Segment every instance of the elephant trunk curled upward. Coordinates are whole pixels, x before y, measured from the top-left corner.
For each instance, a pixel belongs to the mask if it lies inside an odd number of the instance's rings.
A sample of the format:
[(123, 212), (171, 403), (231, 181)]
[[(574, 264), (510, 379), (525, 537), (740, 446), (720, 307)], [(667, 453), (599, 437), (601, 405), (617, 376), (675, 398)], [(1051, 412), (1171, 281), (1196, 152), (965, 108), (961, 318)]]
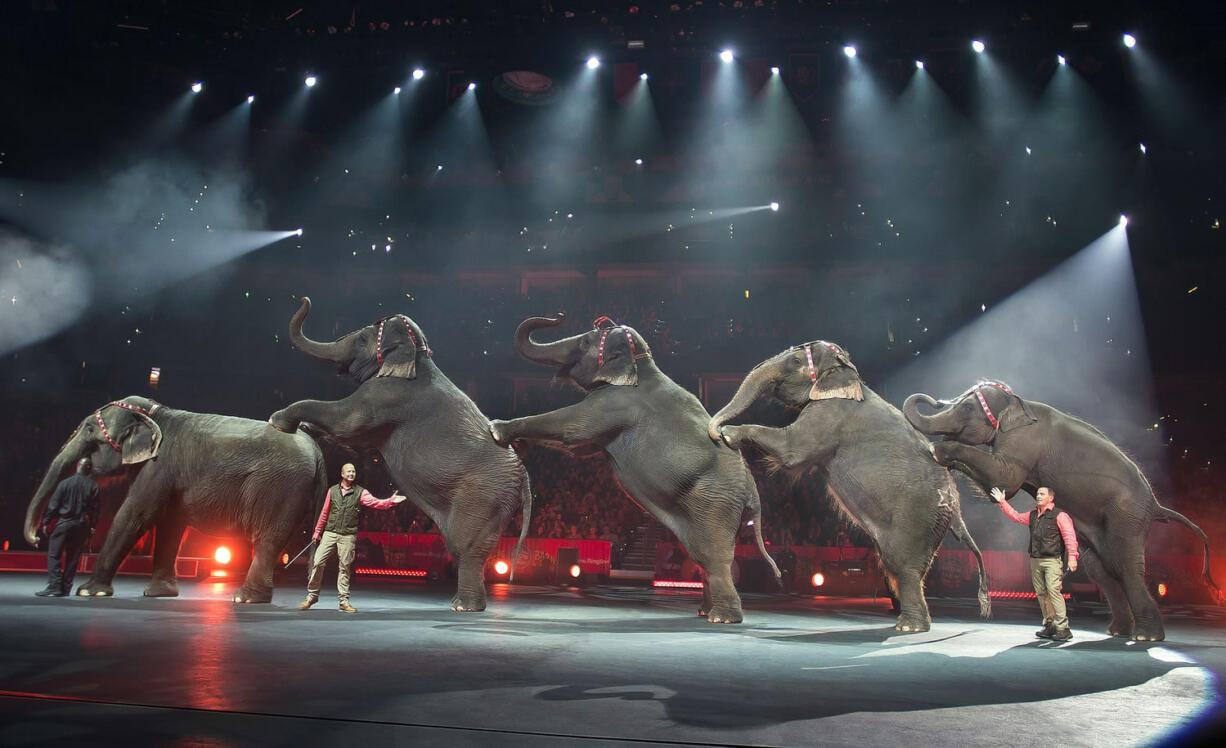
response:
[(532, 497), (528, 475), (515, 452), (496, 445), (489, 437), (487, 419), (468, 396), (456, 387), (434, 362), (433, 353), (421, 328), (406, 315), (394, 315), (352, 332), (331, 343), (316, 342), (303, 335), (302, 325), (312, 305), (305, 296), (290, 323), (291, 342), (308, 357), (336, 366), (359, 384), (347, 398), (332, 402), (302, 399), (271, 415), (269, 424), (289, 433), (303, 425), (314, 432), (326, 433), (343, 443), (377, 449), (400, 491), (437, 524), (457, 565), (459, 580), (451, 605), (457, 611), (485, 610), (484, 566), (508, 521), (521, 506), (524, 514), (516, 559), (530, 523)]
[[(982, 616), (990, 615), (987, 579), (981, 554), (962, 520), (958, 493), (950, 472), (933, 461), (927, 440), (906, 422), (901, 413), (864, 384), (843, 348), (825, 341), (813, 341), (787, 350), (757, 365), (747, 376), (730, 402), (708, 422), (709, 437), (737, 449), (752, 445), (763, 451), (776, 466), (793, 471), (816, 470), (823, 476), (833, 499), (874, 540), (887, 576), (898, 597), (901, 611), (895, 628), (901, 631), (928, 631), (931, 623), (922, 583), (948, 530), (973, 551), (979, 565), (979, 601)], [(755, 425), (725, 425), (761, 397), (772, 397), (798, 411), (796, 419), (784, 429)]]
[[(1110, 635), (1159, 642), (1165, 635), (1161, 614), (1146, 585), (1144, 552), (1151, 521), (1178, 521), (1196, 532), (1204, 546), (1204, 579), (1214, 591), (1218, 589), (1209, 574), (1209, 548), (1206, 533), (1181, 514), (1160, 505), (1141, 469), (1098, 429), (1084, 421), (1045, 404), (1020, 398), (1008, 386), (996, 381), (981, 381), (953, 400), (938, 401), (923, 393), (911, 394), (904, 403), (906, 419), (924, 434), (945, 438), (932, 446), (938, 462), (967, 474), (985, 493), (998, 486), (1010, 498), (1023, 487), (1032, 493), (1044, 485), (1054, 492), (1056, 505), (1072, 517), (1081, 549), (1081, 560), (1091, 578), (1103, 590), (1111, 610)], [(938, 410), (929, 416), (918, 411), (920, 403)]]
[(605, 452), (611, 460), (614, 473), (625, 492), (672, 531), (707, 575), (700, 613), (713, 623), (737, 623), (743, 620), (742, 605), (730, 575), (737, 533), (745, 516), (752, 517), (758, 548), (779, 578), (779, 570), (767, 554), (761, 536), (761, 506), (754, 481), (741, 455), (705, 438), (708, 415), (698, 399), (671, 380), (657, 366), (639, 332), (601, 317), (589, 331), (549, 343), (535, 343), (530, 336), (535, 329), (561, 325), (565, 316), (528, 318), (516, 330), (516, 344), (520, 354), (537, 363), (559, 367), (558, 376), (577, 385), (587, 394), (581, 402), (549, 413), (490, 423), (490, 432), (500, 445), (519, 440), (545, 442), (573, 450)]
[(91, 457), (95, 475), (121, 475), (126, 483), (126, 495), (111, 526), (91, 576), (76, 592), (82, 596), (110, 596), (116, 569), (135, 544), (152, 527), (155, 531), (152, 579), (143, 593), (147, 596), (174, 596), (178, 594), (175, 564), (184, 530), (189, 525), (213, 535), (239, 531), (252, 541), (254, 554), (244, 583), (233, 599), (239, 603), (271, 602), (274, 564), (293, 531), (303, 525), (311, 508), (327, 488), (325, 466), (318, 445), (306, 434), (284, 434), (268, 429), (266, 423), (235, 417), (174, 410), (142, 397), (132, 396), (107, 404), (84, 419), (53, 460), (27, 509), (24, 537), (33, 545), (44, 506), (54, 488), (80, 457)]

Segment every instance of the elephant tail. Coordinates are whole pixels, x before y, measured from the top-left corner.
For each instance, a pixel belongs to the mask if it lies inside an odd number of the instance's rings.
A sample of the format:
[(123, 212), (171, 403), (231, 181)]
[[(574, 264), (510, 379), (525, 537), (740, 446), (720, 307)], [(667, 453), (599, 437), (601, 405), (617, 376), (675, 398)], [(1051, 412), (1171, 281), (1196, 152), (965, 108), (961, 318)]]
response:
[(532, 495), (530, 480), (525, 469), (521, 467), (522, 475), (520, 494), (522, 509), (522, 522), (520, 534), (512, 555), (509, 581), (513, 581), (517, 562), (527, 535), (531, 523)]
[(761, 529), (762, 511), (759, 503), (753, 507), (752, 521), (756, 543), (759, 551), (763, 557), (769, 564), (774, 574), (778, 586), (782, 589), (782, 576), (780, 571), (773, 558), (769, 555), (764, 542)]
[(979, 605), (979, 613), (982, 618), (991, 618), (991, 602), (989, 594), (989, 582), (983, 557), (980, 550), (965, 524), (960, 512), (954, 514), (950, 530), (957, 539), (969, 548), (974, 555), (978, 564), (979, 582), (977, 594)]
[(1220, 602), (1224, 598), (1221, 590), (1211, 577), (1209, 560), (1210, 556), (1209, 540), (1205, 532), (1197, 525), (1180, 513), (1159, 505), (1158, 514), (1154, 517), (1159, 521), (1165, 523), (1175, 520), (1185, 525), (1201, 538), (1204, 549), (1204, 556), (1202, 574), (1207, 584), (1213, 592), (1216, 599)]

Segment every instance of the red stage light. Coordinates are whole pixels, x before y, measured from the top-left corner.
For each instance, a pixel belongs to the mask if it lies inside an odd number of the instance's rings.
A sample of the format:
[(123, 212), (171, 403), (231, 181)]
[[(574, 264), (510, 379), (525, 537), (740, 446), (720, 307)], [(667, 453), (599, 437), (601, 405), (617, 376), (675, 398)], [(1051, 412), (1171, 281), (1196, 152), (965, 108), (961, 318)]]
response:
[(570, 567), (569, 573), (572, 578), (577, 578), (581, 576), (581, 569), (579, 565), (575, 564)]
[(428, 574), (427, 570), (413, 569), (401, 569), (361, 567), (354, 569), (354, 573), (364, 575), (374, 575), (397, 576), (416, 578), (425, 578)]
[(290, 557), (288, 553), (283, 553), (281, 557), (281, 562), (283, 566), (288, 565)]
[(1159, 583), (1157, 586), (1157, 592), (1160, 597), (1165, 597), (1168, 592), (1168, 586), (1164, 583)]
[(214, 557), (217, 562), (223, 564), (227, 564), (230, 562), (232, 554), (228, 548), (224, 546), (219, 546), (215, 552)]
[(699, 581), (671, 580), (656, 580), (652, 582), (652, 587), (682, 589), (703, 589), (703, 582)]
[(495, 573), (501, 576), (507, 574), (509, 570), (509, 566), (507, 562), (503, 560), (497, 560), (493, 566)]
[(814, 573), (811, 580), (814, 587), (819, 587), (823, 586), (825, 581), (823, 573)]

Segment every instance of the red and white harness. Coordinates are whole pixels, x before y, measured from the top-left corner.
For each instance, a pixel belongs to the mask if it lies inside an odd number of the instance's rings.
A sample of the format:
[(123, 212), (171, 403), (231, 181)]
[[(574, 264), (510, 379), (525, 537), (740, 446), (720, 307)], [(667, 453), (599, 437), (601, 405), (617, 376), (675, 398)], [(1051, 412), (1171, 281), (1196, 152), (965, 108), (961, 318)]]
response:
[(122, 453), (122, 449), (120, 445), (112, 439), (101, 415), (103, 409), (111, 406), (115, 406), (142, 414), (149, 419), (153, 414), (161, 405), (155, 402), (149, 410), (120, 401), (112, 401), (95, 411), (94, 417), (105, 440), (117, 451)]
[(1006, 385), (1000, 382), (994, 381), (985, 381), (975, 384), (969, 391), (958, 398), (960, 400), (968, 394), (973, 393), (986, 416), (988, 420), (997, 431), (1000, 427), (999, 421), (990, 408), (981, 390), (985, 387), (994, 387), (1010, 395), (1014, 395), (1013, 391)]
[(407, 316), (402, 314), (398, 314), (391, 317), (385, 318), (379, 322), (377, 333), (376, 348), (377, 364), (381, 367), (383, 358), (382, 351), (382, 342), (385, 323), (391, 319), (398, 319), (402, 321), (413, 345), (416, 351), (426, 351), (428, 356), (432, 357), (432, 350), (427, 346), (420, 345), (417, 339)]
[[(649, 352), (637, 353), (635, 344), (630, 329), (623, 325), (616, 325), (612, 319), (606, 316), (601, 316), (593, 321), (593, 327), (602, 331), (598, 347), (598, 368), (603, 366), (606, 341), (609, 334), (612, 330), (619, 329), (624, 333), (628, 341), (632, 357), (637, 359), (651, 356)], [(602, 328), (603, 323), (608, 323), (608, 326)]]
[[(807, 343), (797, 348), (803, 348), (806, 354), (810, 378), (812, 383), (816, 384), (818, 377), (815, 367), (812, 349), (813, 343)], [(837, 345), (824, 341), (814, 341), (817, 343), (823, 345), (832, 351), (841, 358), (846, 358), (846, 353)]]

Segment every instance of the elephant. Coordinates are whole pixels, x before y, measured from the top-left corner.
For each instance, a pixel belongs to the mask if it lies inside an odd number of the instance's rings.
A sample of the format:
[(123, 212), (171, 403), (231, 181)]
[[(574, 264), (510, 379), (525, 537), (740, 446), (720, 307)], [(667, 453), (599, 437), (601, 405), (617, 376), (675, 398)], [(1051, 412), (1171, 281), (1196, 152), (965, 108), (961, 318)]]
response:
[(484, 568), (510, 518), (522, 506), (522, 529), (512, 562), (512, 573), (530, 523), (532, 499), (529, 477), (516, 452), (496, 445), (489, 437), (487, 420), (474, 402), (449, 379), (435, 363), (426, 337), (416, 322), (402, 314), (389, 316), (326, 344), (308, 339), (301, 329), (312, 304), (305, 296), (288, 325), (292, 345), (310, 358), (335, 365), (359, 384), (354, 392), (339, 401), (300, 400), (276, 412), (269, 419), (270, 426), (290, 433), (302, 426), (315, 435), (325, 435), (345, 444), (371, 448), (379, 453), (398, 488), (439, 527), (458, 570), (457, 591), (451, 601), (452, 610), (464, 612), (484, 611), (486, 604)]
[(538, 344), (530, 338), (533, 330), (561, 325), (566, 317), (561, 312), (555, 317), (534, 317), (524, 320), (515, 331), (515, 345), (522, 356), (536, 363), (559, 367), (557, 376), (578, 386), (586, 395), (579, 403), (544, 414), (490, 422), (490, 432), (499, 445), (522, 441), (541, 442), (587, 455), (602, 451), (611, 459), (613, 471), (624, 492), (674, 533), (706, 575), (700, 612), (710, 623), (740, 623), (743, 619), (741, 600), (733, 584), (731, 570), (737, 533), (746, 514), (751, 518), (758, 548), (779, 580), (779, 569), (766, 551), (761, 534), (761, 507), (756, 485), (746, 463), (738, 453), (705, 438), (705, 425), (709, 416), (697, 398), (670, 379), (658, 367), (646, 342), (637, 331), (601, 316), (587, 332), (545, 344)]
[[(1199, 535), (1204, 545), (1204, 578), (1213, 590), (1218, 589), (1209, 574), (1209, 547), (1207, 535), (1184, 515), (1160, 505), (1141, 469), (1095, 426), (1044, 403), (1022, 399), (1001, 381), (982, 380), (954, 399), (938, 401), (923, 393), (910, 394), (902, 409), (908, 421), (924, 434), (945, 438), (932, 445), (937, 462), (965, 473), (985, 493), (998, 486), (1010, 498), (1022, 487), (1032, 494), (1043, 485), (1055, 492), (1057, 506), (1072, 517), (1081, 550), (1081, 562), (1107, 598), (1111, 613), (1108, 634), (1143, 641), (1162, 641), (1165, 636), (1161, 614), (1146, 586), (1144, 550), (1151, 522), (1177, 520)], [(920, 414), (920, 403), (939, 410), (931, 415)]]
[[(950, 472), (933, 461), (928, 441), (906, 422), (899, 410), (881, 398), (864, 383), (845, 349), (820, 339), (792, 347), (756, 365), (744, 379), (730, 402), (709, 420), (708, 437), (739, 450), (752, 445), (763, 452), (772, 468), (797, 473), (816, 470), (824, 479), (835, 504), (865, 530), (875, 543), (885, 574), (898, 599), (899, 615), (894, 629), (905, 632), (929, 631), (931, 620), (922, 585), (948, 530), (973, 551), (979, 566), (978, 600), (982, 617), (989, 617), (991, 609), (983, 557), (963, 521), (958, 490)], [(777, 428), (755, 425), (725, 425), (763, 397), (771, 397), (799, 413), (787, 427)]]
[(59, 480), (68, 474), (79, 457), (90, 456), (96, 475), (119, 475), (128, 488), (89, 579), (76, 590), (79, 596), (113, 596), (112, 580), (121, 561), (149, 528), (156, 528), (152, 577), (143, 595), (153, 597), (177, 596), (176, 559), (185, 529), (189, 525), (211, 534), (241, 532), (252, 541), (254, 554), (244, 583), (232, 600), (237, 603), (266, 603), (272, 600), (274, 564), (292, 533), (301, 526), (328, 486), (321, 448), (306, 434), (283, 434), (269, 430), (264, 422), (237, 417), (175, 410), (143, 397), (131, 396), (107, 403), (84, 419), (56, 455), (29, 505), (25, 521), (25, 539), (35, 545), (42, 509)]

